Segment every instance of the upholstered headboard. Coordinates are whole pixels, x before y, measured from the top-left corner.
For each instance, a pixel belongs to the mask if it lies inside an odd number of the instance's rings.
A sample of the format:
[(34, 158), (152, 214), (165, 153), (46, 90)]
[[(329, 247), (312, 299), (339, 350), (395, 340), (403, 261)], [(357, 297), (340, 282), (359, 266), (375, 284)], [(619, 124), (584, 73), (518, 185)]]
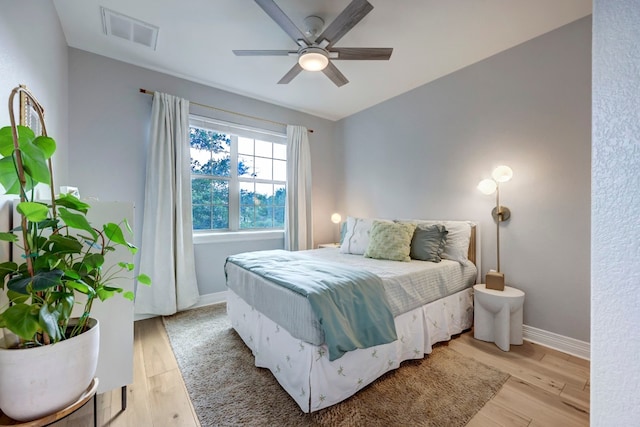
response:
[(476, 259), (476, 235), (477, 225), (473, 224), (471, 227), (470, 238), (468, 252), (468, 259), (475, 264), (477, 268), (480, 269), (480, 266), (477, 264)]

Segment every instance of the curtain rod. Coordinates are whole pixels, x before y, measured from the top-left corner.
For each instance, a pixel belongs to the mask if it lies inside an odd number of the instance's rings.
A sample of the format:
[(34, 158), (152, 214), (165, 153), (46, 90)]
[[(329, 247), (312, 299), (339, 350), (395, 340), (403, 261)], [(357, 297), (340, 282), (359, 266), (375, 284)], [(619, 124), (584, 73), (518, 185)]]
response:
[[(265, 122), (282, 126), (286, 127), (287, 124), (266, 119), (249, 115), (215, 107), (208, 105), (195, 102), (189, 101), (191, 105), (192, 104), (202, 107), (219, 111), (251, 119)], [(141, 88), (140, 87), (139, 92), (150, 95), (154, 95), (155, 92)], [(308, 132), (313, 133), (313, 129), (308, 129)]]

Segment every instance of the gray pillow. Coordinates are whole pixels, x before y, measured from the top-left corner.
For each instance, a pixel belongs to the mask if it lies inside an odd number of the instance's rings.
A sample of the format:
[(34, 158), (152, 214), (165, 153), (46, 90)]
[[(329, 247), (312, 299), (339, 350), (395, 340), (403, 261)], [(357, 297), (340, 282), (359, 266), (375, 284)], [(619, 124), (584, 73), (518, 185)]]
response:
[(410, 257), (414, 259), (439, 263), (445, 247), (448, 231), (444, 226), (439, 224), (429, 225), (420, 224), (416, 228), (411, 242)]

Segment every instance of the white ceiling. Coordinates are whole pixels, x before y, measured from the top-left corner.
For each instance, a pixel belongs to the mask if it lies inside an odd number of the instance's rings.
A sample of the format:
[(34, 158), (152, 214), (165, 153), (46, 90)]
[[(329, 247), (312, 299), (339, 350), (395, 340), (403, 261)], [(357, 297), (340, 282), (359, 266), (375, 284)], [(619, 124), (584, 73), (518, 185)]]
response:
[[(592, 13), (592, 1), (585, 0), (368, 0), (375, 8), (337, 43), (336, 47), (394, 47), (390, 61), (335, 61), (336, 65), (350, 81), (339, 89), (321, 72), (303, 72), (287, 85), (277, 85), (278, 80), (295, 64), (296, 57), (236, 57), (232, 49), (297, 49), (293, 41), (253, 0), (53, 0), (69, 46), (308, 113), (333, 120), (343, 118)], [(103, 34), (100, 6), (157, 26), (159, 30), (156, 50)], [(278, 5), (300, 29), (304, 30), (303, 19), (310, 14), (322, 17), (327, 25), (349, 4), (351, 0), (275, 0)]]

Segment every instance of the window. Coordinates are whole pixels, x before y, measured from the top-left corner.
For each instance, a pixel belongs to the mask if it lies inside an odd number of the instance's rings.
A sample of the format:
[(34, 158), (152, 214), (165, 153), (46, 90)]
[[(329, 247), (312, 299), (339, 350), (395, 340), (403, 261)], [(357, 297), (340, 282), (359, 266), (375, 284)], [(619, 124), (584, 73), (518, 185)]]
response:
[(286, 197), (286, 136), (282, 135), (243, 127), (190, 115), (190, 142), (193, 224), (194, 231), (210, 230), (223, 231), (283, 229)]

